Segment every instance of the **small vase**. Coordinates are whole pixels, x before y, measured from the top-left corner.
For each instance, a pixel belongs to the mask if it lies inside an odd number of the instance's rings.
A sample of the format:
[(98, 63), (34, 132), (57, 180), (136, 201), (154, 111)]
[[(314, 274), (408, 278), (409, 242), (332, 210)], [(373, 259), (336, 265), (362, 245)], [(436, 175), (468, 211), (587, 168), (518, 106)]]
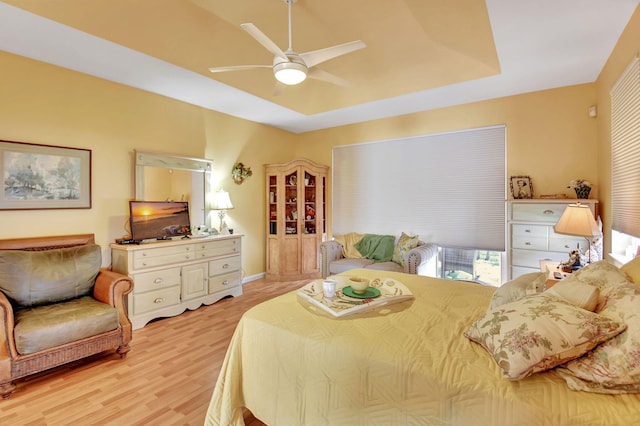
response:
[(574, 188), (578, 199), (588, 199), (589, 197), (590, 192), (591, 188), (589, 187), (578, 187)]

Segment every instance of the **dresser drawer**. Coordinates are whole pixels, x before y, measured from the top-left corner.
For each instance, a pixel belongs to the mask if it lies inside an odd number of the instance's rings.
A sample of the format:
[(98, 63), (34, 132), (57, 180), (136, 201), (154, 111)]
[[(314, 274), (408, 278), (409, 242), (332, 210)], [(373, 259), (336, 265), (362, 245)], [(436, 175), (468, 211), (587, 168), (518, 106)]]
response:
[(152, 272), (142, 273), (136, 274), (132, 277), (134, 281), (134, 286), (133, 293), (138, 294), (173, 286), (180, 285), (181, 279), (180, 268), (176, 267)]
[(179, 304), (180, 302), (180, 286), (175, 286), (156, 291), (151, 293), (139, 294), (133, 296), (134, 315), (138, 315), (147, 312), (160, 309)]
[(223, 290), (240, 285), (241, 276), (240, 272), (236, 271), (231, 273), (209, 277), (209, 293), (212, 293)]
[[(133, 259), (134, 269), (142, 269), (157, 266), (162, 266), (190, 261), (195, 259), (195, 253), (192, 246), (183, 246), (181, 250), (173, 253), (169, 252), (162, 252), (167, 254), (149, 253), (146, 252), (142, 253), (134, 253)], [(189, 248), (189, 250), (185, 250), (185, 248)]]
[(567, 204), (541, 203), (521, 204), (513, 203), (511, 211), (511, 220), (532, 221), (550, 223), (556, 223), (560, 218), (565, 209)]
[(512, 239), (512, 248), (518, 249), (533, 250), (537, 250), (546, 251), (548, 248), (548, 241), (546, 237), (534, 237), (525, 235), (523, 236), (513, 234)]
[(224, 258), (213, 260), (209, 262), (209, 275), (212, 276), (240, 270), (241, 266), (240, 256), (233, 256)]
[(197, 258), (205, 258), (240, 253), (240, 238), (235, 238), (233, 239), (228, 239), (217, 241), (204, 242), (196, 244)]
[(512, 235), (524, 238), (531, 237), (542, 238), (546, 239), (548, 235), (549, 225), (541, 225), (519, 224), (512, 224)]
[(587, 248), (587, 243), (586, 239), (579, 237), (563, 236), (555, 233), (549, 240), (549, 251), (560, 252), (567, 254), (567, 260), (569, 251), (576, 249), (579, 243), (581, 249)]

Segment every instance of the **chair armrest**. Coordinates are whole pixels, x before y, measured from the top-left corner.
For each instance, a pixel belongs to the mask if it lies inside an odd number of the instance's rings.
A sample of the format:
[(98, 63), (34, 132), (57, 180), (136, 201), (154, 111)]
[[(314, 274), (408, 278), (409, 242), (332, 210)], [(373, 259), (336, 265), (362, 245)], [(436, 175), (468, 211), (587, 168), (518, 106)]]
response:
[(11, 359), (17, 357), (17, 351), (15, 345), (13, 330), (14, 330), (14, 318), (13, 307), (4, 293), (0, 291), (0, 384), (11, 380)]
[(133, 289), (133, 280), (127, 276), (102, 267), (97, 277), (94, 287), (94, 298), (97, 300), (115, 307), (118, 313), (120, 324), (124, 331), (124, 342), (127, 343), (131, 340), (132, 332), (132, 326), (128, 316), (128, 301), (127, 296)]
[(322, 277), (324, 278), (330, 275), (329, 264), (333, 261), (343, 258), (342, 251), (342, 245), (335, 241), (326, 241), (322, 242), (320, 246), (321, 266)]
[(406, 253), (404, 261), (405, 267), (405, 273), (414, 274), (418, 274), (421, 272), (426, 272), (431, 273), (432, 276), (435, 276), (436, 272), (435, 268), (437, 259), (438, 247), (435, 243), (424, 243), (412, 249)]

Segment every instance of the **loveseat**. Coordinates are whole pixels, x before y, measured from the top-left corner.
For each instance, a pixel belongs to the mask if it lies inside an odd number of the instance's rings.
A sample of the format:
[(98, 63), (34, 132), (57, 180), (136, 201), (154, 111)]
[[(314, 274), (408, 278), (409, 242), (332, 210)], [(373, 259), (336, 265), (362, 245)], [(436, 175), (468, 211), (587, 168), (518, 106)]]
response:
[(127, 317), (126, 296), (133, 288), (133, 282), (129, 277), (101, 268), (101, 248), (95, 244), (93, 234), (67, 236), (0, 240), (0, 394), (5, 400), (15, 391), (17, 379), (95, 354), (112, 349), (122, 358), (127, 354), (132, 335), (131, 323)]
[[(400, 237), (386, 236), (385, 240), (374, 234), (367, 234), (350, 233), (333, 237), (333, 240), (321, 243), (320, 250), (320, 258), (322, 277), (338, 274), (356, 268), (360, 268), (436, 276), (438, 245), (421, 241), (416, 236), (412, 236), (402, 233)], [(383, 240), (392, 245), (392, 254), (390, 260), (388, 256), (379, 256), (378, 246), (372, 249), (370, 244), (364, 248), (365, 254), (359, 251), (357, 247), (363, 247), (363, 241), (373, 236), (373, 245), (379, 240)]]

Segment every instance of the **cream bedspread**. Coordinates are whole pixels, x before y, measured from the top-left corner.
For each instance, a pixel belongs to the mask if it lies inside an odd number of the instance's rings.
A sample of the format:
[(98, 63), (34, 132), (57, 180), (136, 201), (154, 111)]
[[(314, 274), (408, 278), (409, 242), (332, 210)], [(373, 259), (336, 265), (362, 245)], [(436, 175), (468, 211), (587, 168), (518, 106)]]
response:
[(207, 425), (243, 425), (241, 406), (247, 407), (259, 419), (271, 426), (316, 425), (613, 425), (640, 424), (640, 395), (605, 395), (571, 391), (555, 372), (540, 373), (520, 381), (512, 382), (502, 379), (499, 369), (483, 348), (463, 337), (463, 331), (486, 311), (493, 289), (475, 284), (388, 272), (359, 269), (344, 274), (370, 277), (391, 277), (404, 283), (415, 295), (415, 300), (387, 306), (379, 310), (336, 319), (301, 300), (292, 292), (261, 304), (246, 312), (238, 325), (227, 352), (210, 404), (205, 421)]

